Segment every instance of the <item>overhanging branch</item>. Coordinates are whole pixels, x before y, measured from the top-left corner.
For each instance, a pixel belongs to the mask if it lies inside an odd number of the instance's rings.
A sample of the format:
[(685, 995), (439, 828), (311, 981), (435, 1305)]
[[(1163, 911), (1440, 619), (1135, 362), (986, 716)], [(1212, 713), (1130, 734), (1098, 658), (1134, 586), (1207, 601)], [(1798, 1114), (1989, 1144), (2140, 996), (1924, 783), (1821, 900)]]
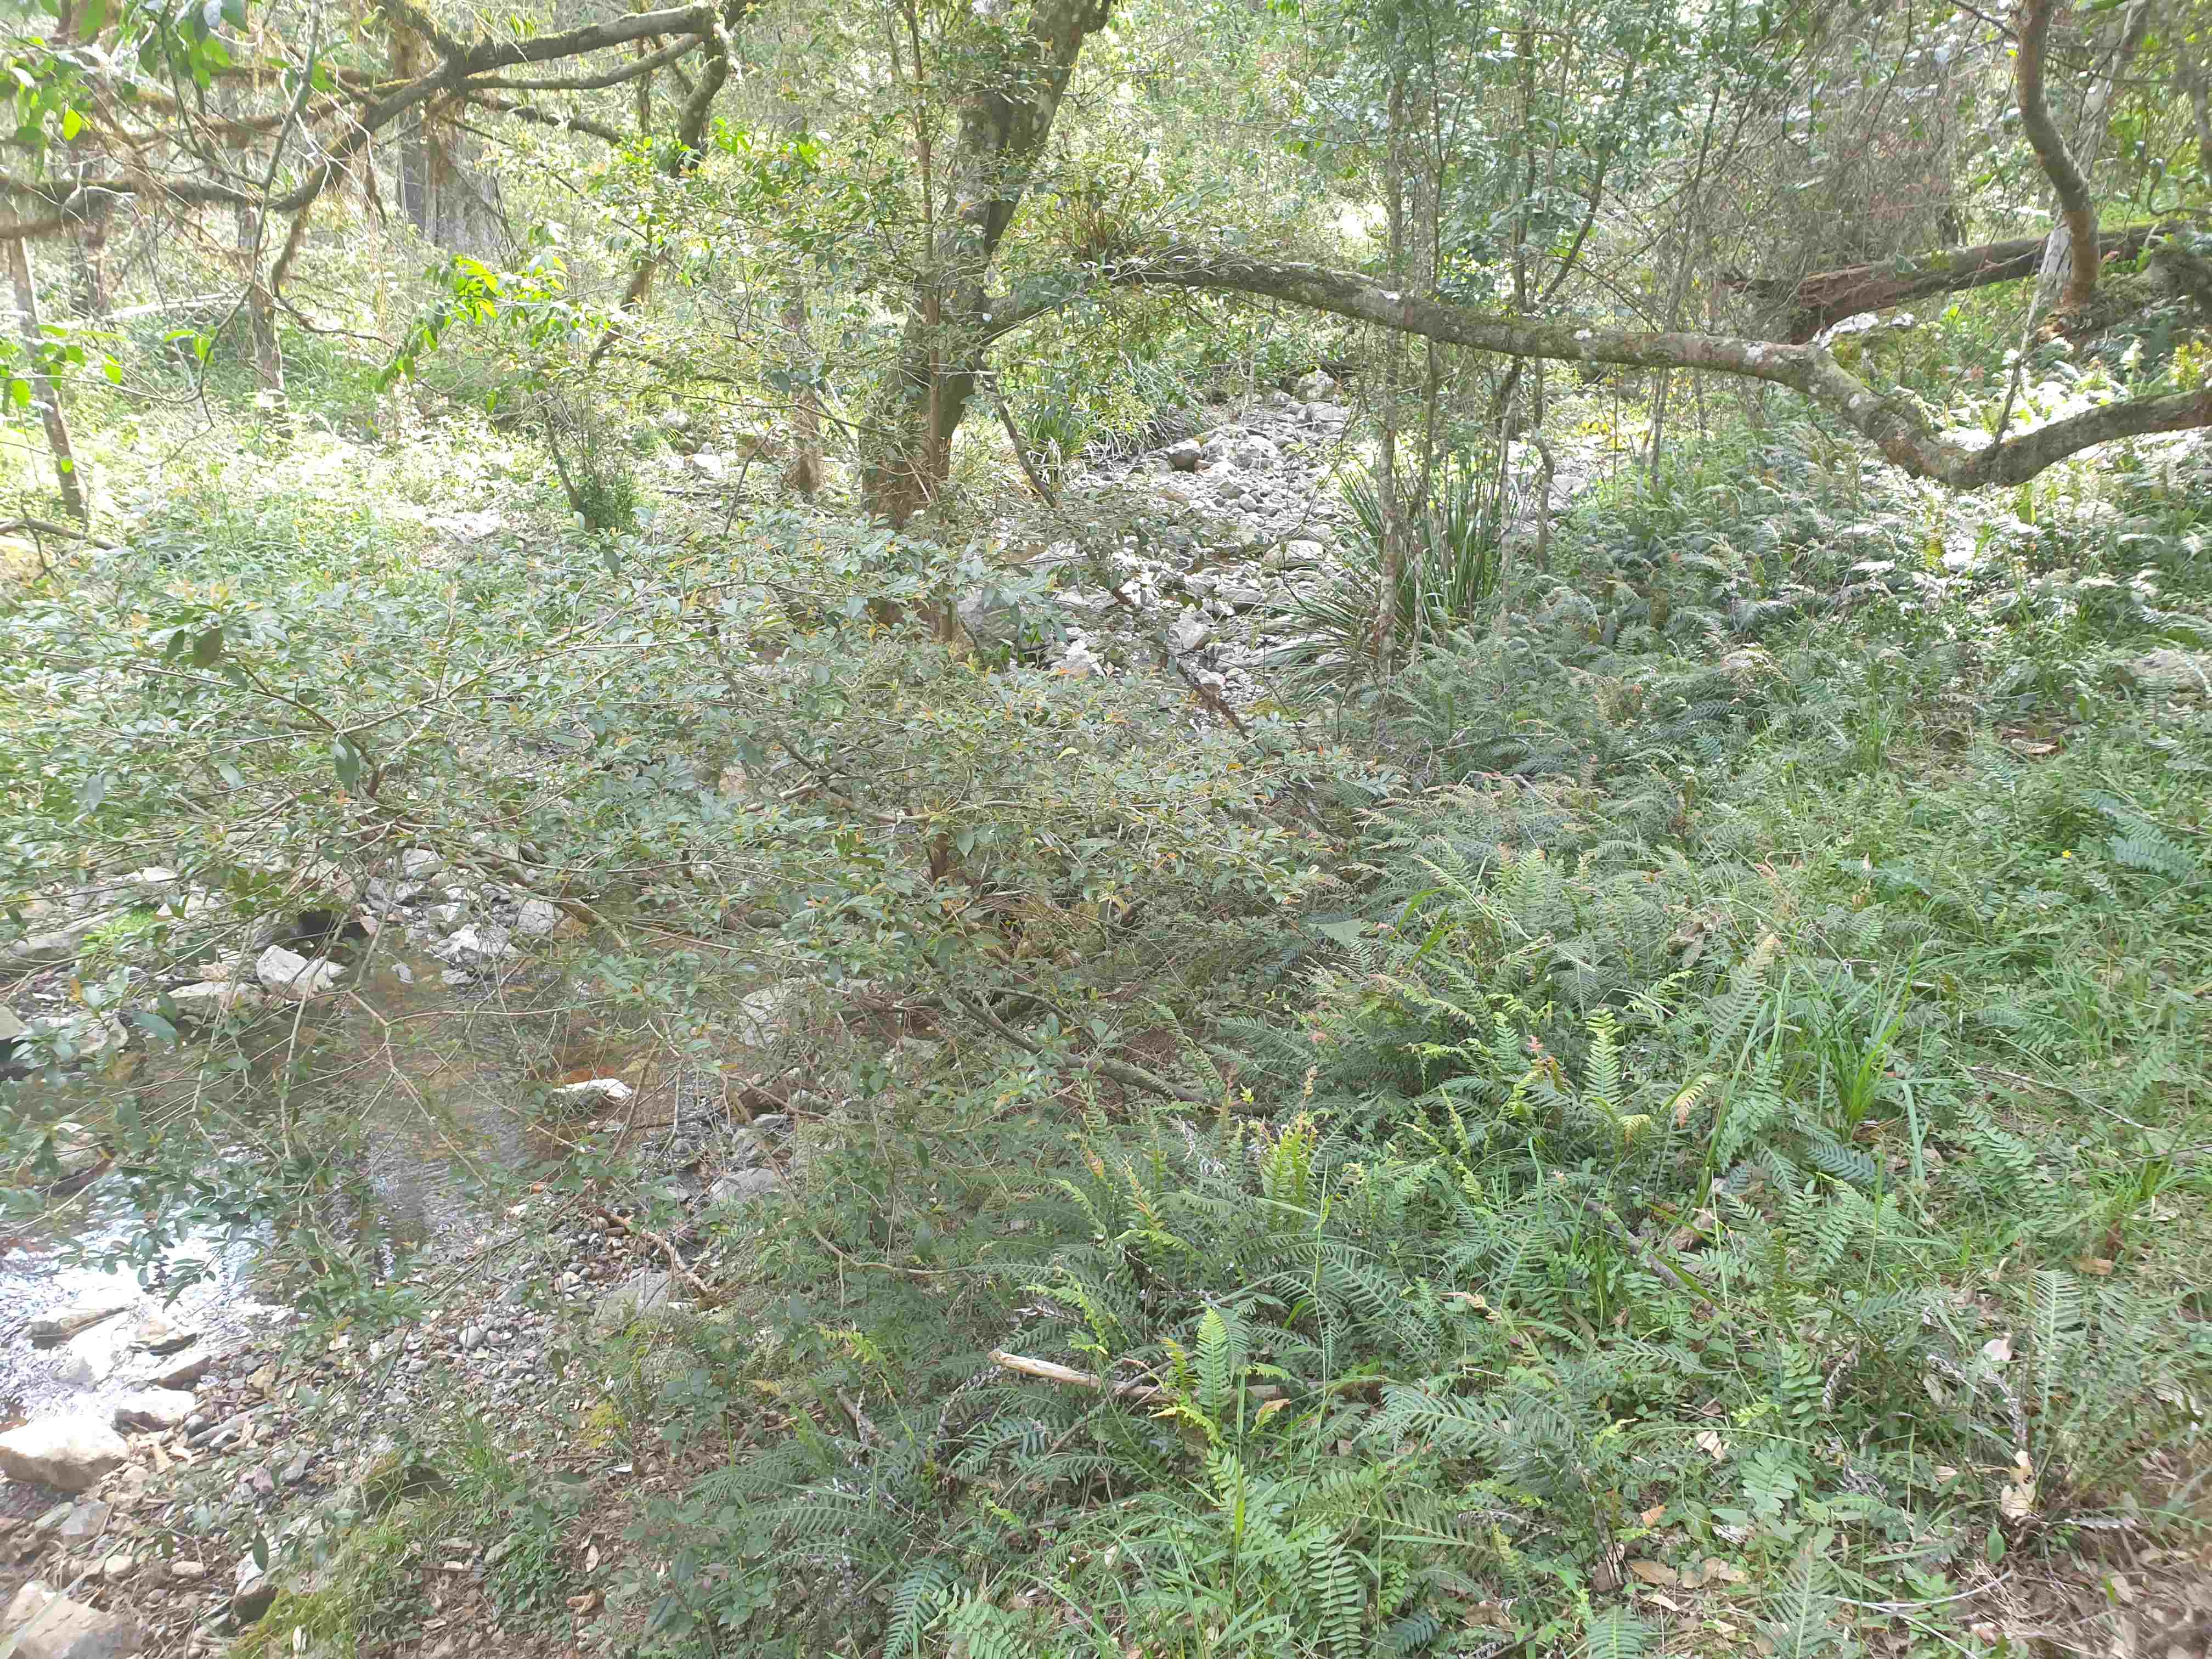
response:
[(2212, 390), (2124, 401), (2075, 414), (2000, 443), (1972, 449), (1942, 439), (1915, 410), (1881, 396), (1840, 364), (1823, 343), (1790, 344), (1680, 331), (1650, 332), (1594, 328), (1502, 315), (1387, 289), (1354, 272), (1196, 248), (1179, 247), (1117, 262), (1099, 272), (1108, 284), (1237, 292), (1279, 301), (1450, 343), (1515, 357), (1706, 371), (1785, 386), (1838, 418), (1907, 472), (1960, 489), (2022, 483), (2075, 453), (2126, 437), (2212, 427)]

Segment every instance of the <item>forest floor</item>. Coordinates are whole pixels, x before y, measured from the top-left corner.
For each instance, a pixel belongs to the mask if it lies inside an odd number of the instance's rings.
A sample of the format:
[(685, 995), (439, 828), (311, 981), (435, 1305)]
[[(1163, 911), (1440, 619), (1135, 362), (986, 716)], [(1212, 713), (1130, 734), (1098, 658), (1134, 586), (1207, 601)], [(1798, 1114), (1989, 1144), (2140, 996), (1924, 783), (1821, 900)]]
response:
[[(1346, 577), (1357, 526), (1330, 491), (1343, 407), (1283, 395), (996, 522), (1018, 562), (961, 595), (975, 653), (958, 672), (856, 655), (838, 730), (957, 750), (970, 803), (1026, 794), (1020, 831), (1078, 872), (1048, 890), (975, 892), (1013, 981), (937, 995), (923, 966), (818, 975), (793, 923), (737, 975), (664, 1000), (514, 867), (382, 866), (359, 886), (351, 1000), (313, 1047), (319, 1103), (418, 1253), (394, 1274), (381, 1233), (310, 1281), (251, 1280), (293, 1314), (219, 1334), (189, 1409), (81, 1498), (6, 1485), (5, 1571), (143, 1625), (155, 1655), (980, 1651), (1012, 1629), (1036, 1652), (2204, 1653), (2212, 1600), (2204, 1490), (2212, 854), (2212, 590), (2204, 451), (2179, 445), (2007, 503), (1938, 503), (1816, 458), (1802, 434), (1715, 452), (1656, 492), (1580, 461), (1558, 568), (1518, 621), (1438, 636), (1384, 700), (1304, 706), (1276, 668)], [(453, 571), (498, 566), (491, 474), (468, 489), (425, 486), (410, 550)], [(688, 799), (835, 805), (804, 859), (823, 860), (851, 800), (746, 754), (705, 753)], [(58, 1021), (137, 946), (109, 928), (9, 981), (27, 1024)], [(705, 960), (749, 925), (727, 896), (680, 914), (645, 890), (646, 958)], [(1295, 858), (1258, 900), (1236, 896), (1237, 839), (1279, 818)], [(1054, 782), (1115, 749), (1146, 720), (1157, 742), (1100, 781)], [(362, 624), (349, 653), (422, 645), (414, 614)], [(498, 739), (566, 778), (554, 720)], [(669, 831), (651, 753), (617, 783)], [(1148, 787), (1228, 806), (1185, 832)], [(1279, 1534), (1224, 1533), (1250, 1493)], [(1362, 1560), (1351, 1605), (1328, 1590), (1340, 1553)], [(1054, 732), (1029, 771), (1003, 731)], [(1003, 1366), (1004, 1352), (1060, 1364), (1071, 1384)], [(424, 847), (518, 822), (484, 811)], [(374, 495), (340, 465), (315, 490)]]

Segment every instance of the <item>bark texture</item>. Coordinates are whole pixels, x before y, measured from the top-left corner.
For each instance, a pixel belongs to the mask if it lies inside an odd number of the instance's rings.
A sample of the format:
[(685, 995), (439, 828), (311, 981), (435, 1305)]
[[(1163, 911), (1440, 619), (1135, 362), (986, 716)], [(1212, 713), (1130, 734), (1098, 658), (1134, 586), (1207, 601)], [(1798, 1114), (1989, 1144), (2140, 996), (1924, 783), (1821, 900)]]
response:
[(905, 327), (897, 363), (873, 407), (862, 444), (864, 487), (870, 510), (899, 526), (934, 498), (948, 475), (951, 441), (979, 382), (985, 347), (997, 333), (987, 283), (992, 260), (1025, 194), (1057, 115), (1072, 70), (1087, 38), (1106, 23), (1111, 0), (1036, 0), (1025, 25), (984, 76), (955, 91), (957, 127), (940, 179), (929, 167), (924, 137), (922, 188), (945, 204), (927, 215), (930, 244)]

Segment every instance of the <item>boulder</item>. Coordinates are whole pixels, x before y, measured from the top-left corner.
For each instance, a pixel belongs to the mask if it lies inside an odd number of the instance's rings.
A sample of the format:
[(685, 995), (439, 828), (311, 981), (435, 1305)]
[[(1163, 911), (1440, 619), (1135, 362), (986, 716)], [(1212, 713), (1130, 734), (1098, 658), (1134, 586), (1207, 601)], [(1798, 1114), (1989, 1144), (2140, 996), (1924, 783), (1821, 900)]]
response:
[(0, 1644), (11, 1644), (14, 1659), (121, 1659), (143, 1651), (144, 1636), (136, 1622), (118, 1614), (100, 1611), (55, 1592), (40, 1582), (26, 1583), (0, 1614)]
[(270, 945), (256, 958), (255, 973), (263, 986), (271, 994), (288, 1000), (303, 1001), (327, 993), (344, 971), (339, 964), (322, 957), (312, 960), (281, 945)]
[(1194, 439), (1185, 439), (1168, 447), (1163, 453), (1169, 465), (1173, 471), (1188, 472), (1195, 471), (1205, 456), (1204, 447)]
[(1334, 401), (1339, 395), (1338, 383), (1324, 371), (1317, 369), (1297, 380), (1292, 388), (1294, 395), (1301, 401), (1309, 404)]
[(11, 1480), (43, 1484), (67, 1492), (86, 1492), (129, 1460), (129, 1447), (108, 1424), (89, 1415), (81, 1414), (39, 1419), (0, 1437), (0, 1472)]

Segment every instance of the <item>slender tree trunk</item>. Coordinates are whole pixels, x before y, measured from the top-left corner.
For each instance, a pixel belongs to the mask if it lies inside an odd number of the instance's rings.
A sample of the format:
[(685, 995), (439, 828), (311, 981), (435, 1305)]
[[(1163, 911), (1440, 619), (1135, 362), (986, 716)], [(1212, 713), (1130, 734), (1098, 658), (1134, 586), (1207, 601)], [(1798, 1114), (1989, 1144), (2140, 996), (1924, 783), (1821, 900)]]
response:
[(282, 414), (286, 397), (283, 363), (276, 329), (273, 300), (264, 276), (260, 245), (261, 216), (257, 210), (242, 206), (234, 209), (238, 259), (246, 286), (244, 312), (257, 387), (257, 401), (272, 412)]
[(793, 378), (791, 463), (783, 478), (786, 487), (809, 499), (822, 487), (821, 407), (813, 386), (815, 367), (807, 332), (808, 313), (806, 289), (802, 280), (794, 274), (787, 280), (781, 321), (787, 341), (787, 363)]
[[(1398, 398), (1403, 349), (1401, 334), (1394, 330), (1386, 337), (1377, 477), (1381, 537), (1377, 612), (1373, 628), (1372, 653), (1378, 678), (1389, 675), (1400, 623), (1396, 606), (1404, 569), (1405, 537), (1397, 466)], [(1394, 75), (1389, 94), (1385, 186), (1391, 281), (1402, 286), (1405, 276), (1404, 93), (1402, 77)]]
[(2062, 302), (2069, 308), (2085, 305), (2094, 292), (2100, 262), (2095, 204), (2087, 181), (2108, 133), (2113, 95), (2149, 27), (2149, 0), (2134, 0), (2124, 13), (2105, 70), (2086, 92), (2073, 142), (2069, 145), (2059, 135), (2044, 91), (2045, 63), (2055, 0), (2024, 0), (2021, 7), (2016, 81), (2022, 124), (2059, 200), (2059, 210), (2038, 277), (2035, 312), (2040, 317)]
[[(80, 205), (73, 204), (70, 216), (76, 225), (70, 240), (75, 277), (75, 301), (77, 313), (91, 320), (104, 318), (112, 307), (106, 274), (106, 245), (113, 207), (112, 198), (104, 191), (86, 191)], [(81, 179), (100, 167), (105, 158), (91, 152), (79, 155), (78, 175)]]
[(16, 237), (7, 241), (8, 257), (21, 337), (27, 352), (22, 374), (30, 385), (32, 398), (40, 410), (56, 470), (60, 495), (68, 511), (81, 522), (88, 522), (88, 514), (66, 420), (54, 384), (44, 368), (44, 337), (39, 316), (35, 286), (26, 240)]

